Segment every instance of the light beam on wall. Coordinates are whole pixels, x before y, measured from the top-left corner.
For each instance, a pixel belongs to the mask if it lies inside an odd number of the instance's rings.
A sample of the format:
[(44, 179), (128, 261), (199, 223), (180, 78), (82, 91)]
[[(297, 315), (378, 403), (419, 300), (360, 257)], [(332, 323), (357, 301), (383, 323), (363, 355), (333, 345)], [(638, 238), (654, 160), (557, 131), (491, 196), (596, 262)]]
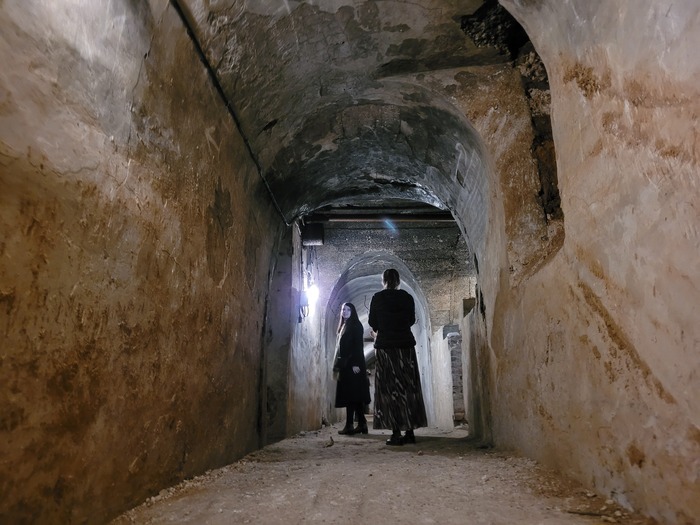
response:
[(317, 301), (319, 297), (320, 290), (316, 284), (312, 284), (306, 291), (308, 302), (309, 309), (309, 313), (313, 313), (315, 310), (315, 306)]
[(395, 224), (391, 219), (387, 218), (383, 220), (383, 223), (392, 238), (396, 237), (398, 234), (398, 229)]

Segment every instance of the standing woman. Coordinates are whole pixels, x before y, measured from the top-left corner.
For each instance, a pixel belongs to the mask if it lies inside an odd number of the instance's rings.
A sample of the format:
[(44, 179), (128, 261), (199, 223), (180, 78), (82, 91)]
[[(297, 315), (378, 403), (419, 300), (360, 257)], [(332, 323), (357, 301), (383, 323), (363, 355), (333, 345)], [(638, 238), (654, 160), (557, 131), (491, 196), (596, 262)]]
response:
[[(383, 290), (374, 295), (371, 302), (369, 316), (369, 324), (374, 332), (376, 355), (375, 388), (375, 399), (373, 425), (373, 429), (392, 429), (393, 433), (386, 445), (402, 445), (406, 443), (415, 443), (414, 428), (427, 426), (427, 419), (425, 410), (415, 346), (416, 342), (410, 328), (416, 322), (414, 299), (408, 292), (399, 289), (400, 279), (398, 271), (392, 268), (383, 273)], [(401, 435), (402, 429), (406, 434)]]
[[(338, 376), (335, 403), (336, 408), (346, 407), (347, 415), (345, 426), (339, 433), (351, 435), (355, 433), (368, 434), (368, 428), (363, 406), (370, 403), (369, 381), (367, 377), (366, 364), (364, 353), (364, 328), (357, 314), (355, 306), (351, 303), (344, 303), (341, 310), (341, 315), (337, 331), (338, 337), (338, 343), (333, 371)], [(353, 428), (354, 415), (358, 417), (358, 426)]]

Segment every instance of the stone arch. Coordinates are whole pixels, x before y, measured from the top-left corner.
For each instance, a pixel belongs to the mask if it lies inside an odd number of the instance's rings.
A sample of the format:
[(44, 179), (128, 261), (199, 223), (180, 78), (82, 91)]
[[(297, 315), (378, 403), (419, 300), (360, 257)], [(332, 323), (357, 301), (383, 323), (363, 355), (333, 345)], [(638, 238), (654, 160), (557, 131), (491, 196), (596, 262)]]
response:
[(328, 204), (358, 203), (365, 199), (411, 199), (451, 211), (462, 228), (472, 249), (479, 250), (484, 246), (490, 211), (488, 202), (493, 186), (491, 161), (480, 135), (461, 110), (446, 100), (443, 95), (416, 83), (400, 79), (383, 79), (379, 85), (348, 105), (348, 100), (336, 100), (318, 108), (307, 116), (297, 131), (277, 153), (265, 177), (286, 219), (290, 222)]
[[(374, 359), (374, 350), (370, 339), (367, 321), (371, 296), (382, 289), (381, 274), (386, 269), (392, 267), (397, 269), (401, 277), (401, 287), (412, 295), (415, 301), (417, 322), (414, 326), (414, 333), (417, 343), (416, 347), (421, 373), (421, 378), (426, 404), (426, 408), (429, 412), (432, 401), (429, 334), (431, 334), (429, 309), (426, 298), (412, 271), (396, 256), (387, 252), (381, 252), (357, 256), (347, 264), (346, 268), (334, 285), (324, 310), (327, 314), (322, 322), (322, 339), (325, 343), (326, 353), (326, 360), (329, 364), (328, 371), (330, 375), (330, 364), (335, 341), (335, 329), (341, 304), (351, 301), (356, 307), (366, 333), (365, 355), (370, 366)], [(329, 402), (331, 407), (333, 402), (333, 392), (329, 392)]]

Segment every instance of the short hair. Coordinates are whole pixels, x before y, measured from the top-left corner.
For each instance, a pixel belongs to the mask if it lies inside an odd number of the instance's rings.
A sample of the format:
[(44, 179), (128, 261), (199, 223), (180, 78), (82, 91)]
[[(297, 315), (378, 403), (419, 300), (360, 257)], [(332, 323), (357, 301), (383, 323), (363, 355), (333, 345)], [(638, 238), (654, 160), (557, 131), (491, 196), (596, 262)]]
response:
[(384, 271), (382, 278), (383, 283), (387, 288), (394, 289), (398, 288), (400, 284), (400, 277), (398, 272), (395, 268), (391, 268)]

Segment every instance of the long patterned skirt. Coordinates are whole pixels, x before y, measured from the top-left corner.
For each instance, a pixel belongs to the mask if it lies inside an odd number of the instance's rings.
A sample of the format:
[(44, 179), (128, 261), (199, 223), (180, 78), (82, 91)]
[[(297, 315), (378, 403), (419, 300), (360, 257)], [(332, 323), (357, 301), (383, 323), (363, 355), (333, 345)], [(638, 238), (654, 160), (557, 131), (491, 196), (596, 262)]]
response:
[(407, 430), (427, 426), (427, 419), (422, 392), (417, 358), (414, 346), (409, 348), (376, 349), (376, 362), (373, 429)]

